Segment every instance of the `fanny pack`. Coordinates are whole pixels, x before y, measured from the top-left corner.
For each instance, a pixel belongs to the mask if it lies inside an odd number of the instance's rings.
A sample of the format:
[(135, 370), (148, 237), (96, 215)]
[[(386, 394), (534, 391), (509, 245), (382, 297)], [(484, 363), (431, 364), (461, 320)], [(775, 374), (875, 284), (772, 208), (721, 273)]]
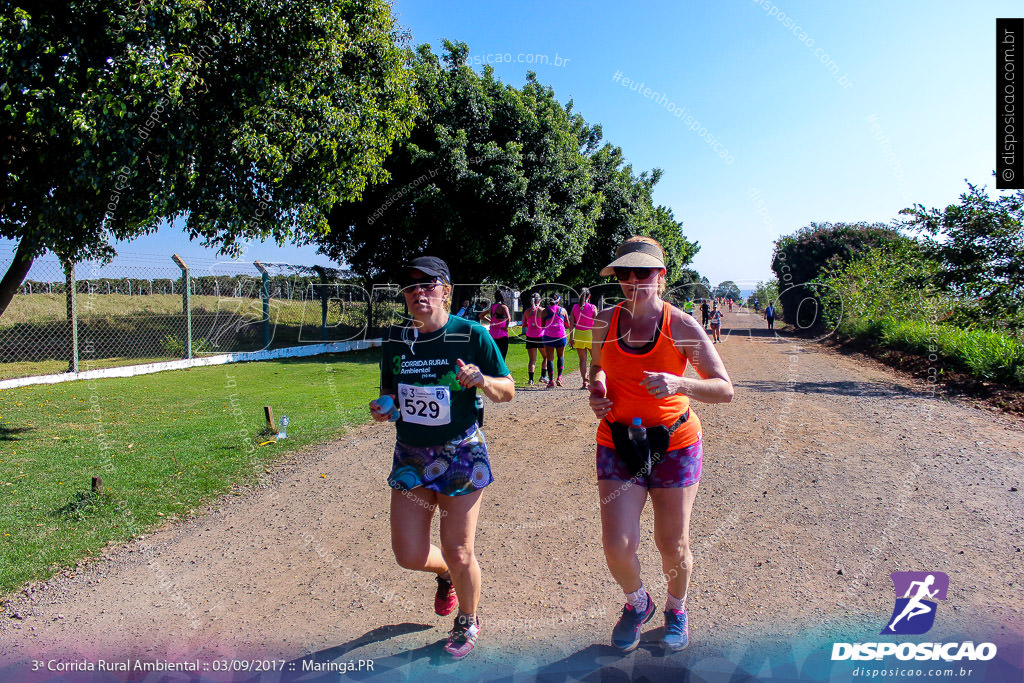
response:
[(608, 420), (615, 449), (618, 456), (627, 467), (630, 477), (643, 476), (649, 474), (654, 466), (662, 460), (669, 449), (671, 435), (683, 424), (688, 420), (690, 413), (689, 407), (671, 426), (667, 427), (660, 425), (646, 427), (647, 439), (647, 448), (640, 447), (629, 438), (629, 426)]

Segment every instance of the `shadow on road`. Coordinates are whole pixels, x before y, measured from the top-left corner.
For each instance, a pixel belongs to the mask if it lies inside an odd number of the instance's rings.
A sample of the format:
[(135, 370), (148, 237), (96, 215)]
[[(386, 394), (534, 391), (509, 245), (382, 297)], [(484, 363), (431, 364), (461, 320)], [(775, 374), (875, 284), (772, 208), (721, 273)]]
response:
[(909, 398), (913, 393), (906, 389), (883, 383), (871, 382), (842, 381), (826, 382), (801, 381), (793, 382), (758, 380), (740, 380), (733, 383), (737, 389), (746, 389), (758, 392), (790, 392), (812, 394), (830, 394), (848, 396), (871, 397)]
[[(486, 662), (486, 652), (474, 653), (464, 662), (454, 662), (443, 651), (444, 639), (386, 657), (372, 658), (372, 670), (359, 668), (359, 658), (346, 658), (346, 654), (360, 647), (410, 633), (433, 629), (425, 624), (406, 623), (377, 628), (351, 641), (287, 662), (279, 678), (273, 679), (282, 683), (309, 683), (329, 680), (335, 683), (339, 678), (367, 681), (443, 680), (528, 681), (567, 683), (571, 681), (592, 681), (596, 682), (646, 680), (687, 680), (687, 664), (691, 659), (693, 649), (678, 653), (667, 652), (659, 641), (664, 630), (660, 628), (645, 633), (636, 652), (625, 654), (610, 645), (593, 644), (558, 660), (532, 670), (521, 669), (507, 663)], [(343, 667), (348, 663), (355, 667), (349, 671)], [(248, 682), (255, 683), (264, 679), (257, 677)]]
[[(387, 657), (368, 660), (357, 658), (347, 660), (344, 655), (356, 649), (403, 635), (434, 629), (433, 625), (409, 623), (378, 627), (355, 639), (287, 662), (278, 681), (285, 683), (299, 681), (307, 682), (324, 680), (337, 681), (341, 679), (366, 680), (388, 675), (397, 669), (422, 659), (427, 659), (429, 664), (436, 665), (442, 663), (443, 640)], [(357, 668), (345, 671), (343, 665), (349, 662)], [(361, 661), (371, 663), (369, 668), (358, 668)], [(255, 677), (249, 681), (261, 681), (262, 677)], [(334, 668), (323, 667), (333, 663)]]
[[(535, 670), (518, 673), (526, 680), (548, 683), (566, 683), (578, 681), (601, 683), (646, 680), (661, 680), (684, 681), (689, 680), (687, 664), (690, 660), (691, 650), (678, 653), (667, 652), (660, 642), (663, 628), (645, 633), (637, 651), (625, 654), (610, 645), (595, 644)], [(491, 679), (495, 683), (503, 679)]]

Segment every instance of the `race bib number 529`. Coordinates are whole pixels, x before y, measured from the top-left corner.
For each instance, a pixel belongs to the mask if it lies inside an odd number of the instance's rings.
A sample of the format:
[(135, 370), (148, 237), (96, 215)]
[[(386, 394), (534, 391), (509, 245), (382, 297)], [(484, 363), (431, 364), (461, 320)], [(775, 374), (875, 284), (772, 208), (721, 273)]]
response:
[(398, 390), (399, 402), (403, 420), (410, 423), (432, 426), (449, 425), (451, 421), (451, 393), (449, 388), (444, 386), (416, 386), (404, 384), (399, 384)]

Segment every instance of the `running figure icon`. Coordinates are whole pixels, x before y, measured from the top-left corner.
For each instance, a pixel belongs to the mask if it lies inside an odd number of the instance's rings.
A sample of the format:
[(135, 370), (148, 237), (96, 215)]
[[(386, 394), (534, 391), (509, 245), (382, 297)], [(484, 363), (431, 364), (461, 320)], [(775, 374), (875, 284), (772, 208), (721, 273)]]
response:
[[(922, 602), (923, 597), (933, 598), (939, 593), (938, 588), (933, 591), (928, 589), (935, 583), (935, 575), (929, 574), (925, 580), (911, 582), (907, 592), (903, 597), (910, 599), (900, 614), (888, 625), (887, 630), (895, 632), (895, 625), (906, 616), (907, 622), (914, 617), (932, 612), (934, 608), (934, 603), (928, 604)], [(917, 593), (911, 597), (911, 593), (915, 590), (917, 586)]]
[(936, 571), (927, 572), (894, 572), (891, 576), (894, 586), (896, 599), (888, 625), (883, 629), (882, 634), (924, 634), (933, 626), (937, 611), (937, 600), (945, 600), (949, 584), (949, 578), (945, 573)]

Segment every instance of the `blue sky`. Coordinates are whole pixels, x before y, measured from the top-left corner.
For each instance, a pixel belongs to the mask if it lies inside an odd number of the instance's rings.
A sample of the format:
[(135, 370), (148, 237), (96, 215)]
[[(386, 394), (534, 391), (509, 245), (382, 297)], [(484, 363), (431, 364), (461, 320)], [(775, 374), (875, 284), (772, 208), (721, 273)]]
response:
[[(491, 63), (501, 80), (520, 86), (530, 68), (589, 121), (603, 126), (605, 141), (620, 146), (637, 171), (659, 167), (665, 172), (655, 191), (656, 201), (672, 208), (687, 237), (702, 244), (693, 266), (716, 283), (730, 278), (741, 284), (770, 278), (771, 241), (814, 221), (892, 221), (900, 209), (917, 202), (931, 207), (952, 204), (965, 189), (964, 179), (994, 188), (994, 18), (1020, 16), (1020, 2), (955, 3), (891, 2), (834, 3), (760, 0), (728, 0), (721, 2), (474, 2), (395, 0), (394, 12), (416, 43), (428, 42), (439, 52), (443, 37), (469, 44), (471, 61)], [(170, 226), (118, 249), (123, 252), (213, 256)], [(313, 249), (254, 244), (246, 258), (307, 263), (329, 263)], [(623, 85), (626, 77), (638, 85), (634, 90)]]

